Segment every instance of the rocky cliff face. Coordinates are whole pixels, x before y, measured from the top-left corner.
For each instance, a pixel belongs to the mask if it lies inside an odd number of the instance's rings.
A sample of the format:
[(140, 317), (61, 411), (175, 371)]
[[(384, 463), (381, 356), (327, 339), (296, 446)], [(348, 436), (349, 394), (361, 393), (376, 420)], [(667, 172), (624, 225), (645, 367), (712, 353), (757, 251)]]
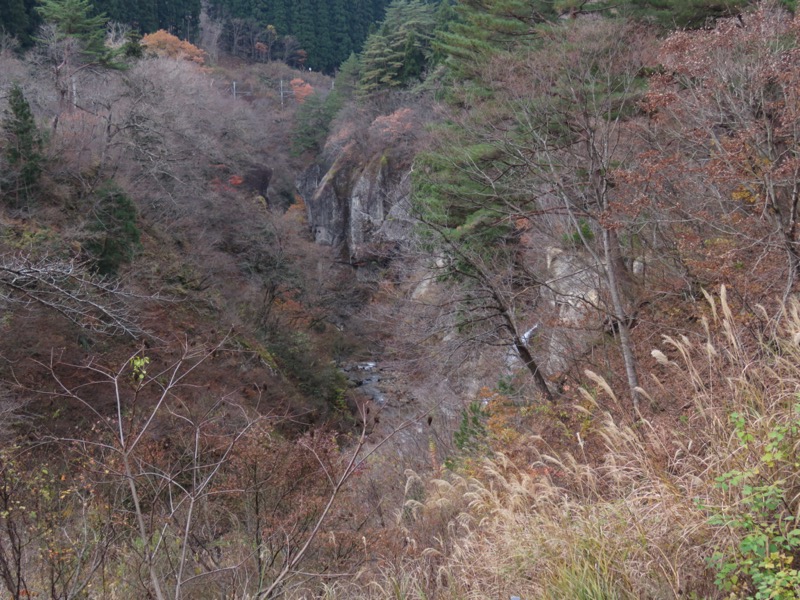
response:
[(589, 257), (578, 251), (565, 251), (559, 248), (547, 248), (547, 277), (551, 307), (555, 316), (547, 347), (545, 369), (550, 376), (564, 372), (569, 367), (567, 357), (580, 355), (589, 349), (598, 329), (602, 327), (602, 316), (595, 308), (601, 305), (600, 294), (602, 287), (600, 276), (601, 265), (597, 265)]
[(350, 261), (356, 263), (386, 256), (399, 243), (406, 238), (411, 226), (408, 201), (410, 192), (410, 169), (400, 165), (387, 154), (383, 153), (360, 157), (352, 148), (346, 148), (329, 160), (323, 160), (306, 171), (298, 181), (298, 189), (306, 204), (310, 228), (317, 242), (341, 248)]
[(332, 132), (318, 161), (299, 178), (297, 187), (307, 206), (309, 224), (317, 242), (341, 248), (345, 256), (354, 264), (389, 258), (397, 246), (408, 238), (413, 223), (410, 215), (411, 167), (424, 124), (430, 119), (432, 112), (421, 105), (414, 108), (401, 107), (388, 114), (376, 115), (367, 111), (351, 113), (349, 119), (338, 122), (336, 129)]

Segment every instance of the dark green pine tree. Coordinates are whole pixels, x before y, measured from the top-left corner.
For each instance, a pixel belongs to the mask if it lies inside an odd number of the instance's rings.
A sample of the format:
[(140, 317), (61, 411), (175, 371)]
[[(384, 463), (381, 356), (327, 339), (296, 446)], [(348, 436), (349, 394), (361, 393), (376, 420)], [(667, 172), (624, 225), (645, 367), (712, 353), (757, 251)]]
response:
[(450, 77), (459, 82), (473, 82), (478, 88), (482, 87), (478, 75), (484, 60), (498, 50), (510, 49), (520, 37), (531, 36), (539, 24), (557, 19), (558, 15), (554, 9), (553, 3), (548, 0), (460, 0), (452, 11), (443, 15), (450, 21), (446, 26), (439, 25), (434, 46), (434, 56), (447, 64)]
[(6, 33), (19, 38), (29, 33), (29, 19), (24, 0), (0, 0), (0, 24)]
[(292, 153), (296, 156), (310, 150), (316, 152), (320, 151), (328, 135), (331, 122), (343, 104), (343, 96), (337, 91), (333, 91), (324, 98), (319, 94), (311, 94), (297, 110), (292, 136)]
[(369, 37), (362, 53), (362, 73), (361, 92), (367, 94), (400, 86), (420, 77), (424, 71), (432, 54), (432, 44), (436, 26), (435, 7), (420, 0), (394, 0), (387, 9), (385, 19), (380, 29)]
[[(354, 51), (359, 52), (372, 26), (382, 19), (389, 0), (211, 0), (210, 13), (216, 18), (227, 19), (231, 18), (254, 19), (262, 28), (272, 24), (280, 36), (294, 36), (308, 55), (307, 65), (315, 69), (333, 72)], [(193, 2), (197, 0), (173, 0), (183, 2)], [(100, 0), (106, 2), (122, 0)]]
[[(159, 28), (170, 31), (182, 39), (189, 39), (193, 31), (199, 22), (200, 7), (200, 0), (162, 0), (156, 4), (158, 8), (157, 15)], [(247, 7), (252, 10), (252, 3)]]
[(286, 0), (275, 0), (272, 9), (272, 20), (267, 22), (267, 24), (273, 24), (280, 35), (284, 35), (291, 32), (291, 14), (289, 2)]
[(0, 0), (0, 32), (15, 37), (23, 47), (27, 47), (33, 44), (33, 35), (41, 22), (39, 17), (35, 10), (37, 4), (37, 0)]
[(314, 55), (316, 50), (315, 33), (315, 15), (311, 3), (307, 0), (293, 2), (291, 8), (291, 35), (295, 36), (304, 50), (308, 53)]
[(93, 234), (86, 244), (86, 248), (95, 260), (95, 269), (100, 275), (115, 276), (122, 265), (131, 261), (140, 244), (140, 234), (137, 224), (137, 213), (134, 203), (112, 180), (97, 190), (93, 211), (94, 220), (89, 227)]
[(246, 19), (257, 13), (256, 4), (251, 0), (226, 0), (222, 3), (224, 6), (226, 16), (232, 18)]
[(55, 25), (58, 38), (56, 41), (62, 41), (68, 38), (76, 39), (80, 45), (79, 54), (84, 62), (103, 64), (111, 64), (112, 54), (105, 45), (106, 25), (108, 20), (105, 14), (95, 14), (94, 8), (89, 0), (41, 0), (41, 5), (37, 7), (37, 11), (44, 21)]
[(256, 3), (251, 11), (251, 15), (257, 22), (263, 26), (271, 24), (275, 28), (275, 5), (278, 3), (272, 2), (268, 3), (264, 2), (265, 3)]
[(143, 57), (144, 49), (141, 43), (142, 35), (136, 30), (130, 30), (126, 36), (126, 41), (122, 49), (122, 51), (125, 57), (131, 59), (138, 59)]
[(12, 200), (13, 204), (18, 207), (29, 202), (37, 186), (42, 171), (43, 153), (43, 141), (28, 102), (19, 86), (15, 84), (11, 88), (8, 99), (8, 108), (4, 113), (2, 124), (2, 131), (5, 150), (4, 154), (10, 168), (8, 181), (0, 190), (4, 196)]
[(349, 57), (340, 66), (335, 81), (335, 91), (342, 96), (342, 98), (348, 99), (352, 97), (358, 88), (360, 77), (360, 62), (358, 57), (355, 53), (351, 53)]
[(340, 58), (332, 41), (332, 20), (329, 0), (311, 0), (312, 9), (314, 16), (314, 49), (310, 51), (309, 66), (317, 70), (320, 70), (331, 73), (345, 57)]
[(384, 18), (387, 7), (391, 2), (391, 0), (372, 0), (372, 22), (381, 22)]
[[(130, 25), (142, 33), (149, 33), (161, 29), (169, 31), (183, 38), (190, 39), (195, 32), (199, 20), (200, 6), (200, 0), (92, 0), (97, 13), (105, 13), (110, 20)], [(252, 1), (248, 0), (244, 3), (249, 11), (255, 6)]]
[[(102, 13), (108, 15), (110, 20), (122, 22), (131, 22), (128, 20), (131, 10), (121, 10), (120, 5), (120, 0), (93, 0), (92, 4), (96, 13)], [(136, 4), (137, 0), (132, 0), (132, 2), (128, 3), (128, 7), (131, 7)]]
[(331, 0), (330, 5), (330, 20), (329, 27), (330, 31), (329, 35), (334, 66), (338, 66), (352, 54), (356, 49), (353, 41), (351, 27), (350, 3), (346, 0)]
[(40, 40), (44, 43), (51, 44), (55, 54), (52, 59), (55, 65), (55, 85), (59, 100), (59, 115), (53, 120), (53, 130), (57, 129), (60, 114), (73, 110), (77, 102), (76, 94), (78, 90), (76, 74), (88, 65), (120, 69), (122, 65), (114, 60), (118, 53), (105, 46), (107, 16), (103, 14), (96, 15), (89, 0), (43, 0), (37, 9), (43, 20), (54, 27), (54, 37)]
[(402, 67), (402, 53), (389, 46), (388, 35), (382, 30), (369, 36), (361, 54), (361, 73), (360, 90), (362, 94), (369, 95), (401, 85), (399, 74)]
[(116, 5), (114, 10), (104, 9), (112, 19), (130, 24), (143, 33), (154, 32), (162, 26), (159, 20), (158, 7), (157, 3), (150, 0), (114, 0)]
[(370, 32), (370, 27), (376, 22), (373, 15), (373, 10), (372, 0), (352, 0), (349, 2), (348, 17), (348, 25), (354, 44), (353, 51), (360, 52)]

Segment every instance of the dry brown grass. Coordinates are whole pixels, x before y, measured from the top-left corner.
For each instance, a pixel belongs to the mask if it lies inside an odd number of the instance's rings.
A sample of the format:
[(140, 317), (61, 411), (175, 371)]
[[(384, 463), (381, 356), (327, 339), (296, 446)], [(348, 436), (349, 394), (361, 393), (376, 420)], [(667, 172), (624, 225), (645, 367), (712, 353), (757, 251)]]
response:
[[(349, 583), (338, 583), (327, 587), (328, 598), (531, 598), (704, 598), (745, 597), (753, 593), (746, 577), (731, 597), (714, 585), (715, 572), (707, 560), (718, 550), (736, 562), (738, 544), (745, 531), (737, 527), (708, 523), (713, 515), (740, 515), (749, 505), (740, 485), (722, 489), (716, 478), (731, 472), (750, 472), (753, 485), (775, 486), (783, 492), (782, 505), (773, 512), (776, 522), (797, 514), (800, 483), (796, 467), (800, 438), (791, 426), (780, 459), (764, 461), (775, 432), (799, 420), (794, 407), (800, 392), (800, 312), (795, 302), (756, 340), (737, 323), (742, 315), (733, 315), (723, 288), (716, 299), (709, 295), (705, 340), (665, 337), (662, 348), (653, 351), (662, 371), (654, 374), (648, 392), (653, 401), (664, 400), (663, 395), (684, 389), (687, 411), (673, 431), (659, 431), (642, 419), (633, 427), (619, 425), (608, 413), (598, 430), (606, 447), (603, 461), (590, 464), (571, 455), (539, 451), (535, 462), (520, 467), (501, 455), (485, 460), (478, 472), (469, 477), (457, 474), (426, 482), (421, 497), (408, 500), (398, 520), (408, 539), (406, 558), (380, 564)], [(588, 374), (597, 384), (595, 392), (613, 396), (613, 391), (599, 376)], [(599, 395), (584, 391), (588, 404), (599, 411)], [(734, 411), (744, 419), (737, 430), (730, 417)], [(539, 440), (530, 439), (531, 447), (547, 447)]]

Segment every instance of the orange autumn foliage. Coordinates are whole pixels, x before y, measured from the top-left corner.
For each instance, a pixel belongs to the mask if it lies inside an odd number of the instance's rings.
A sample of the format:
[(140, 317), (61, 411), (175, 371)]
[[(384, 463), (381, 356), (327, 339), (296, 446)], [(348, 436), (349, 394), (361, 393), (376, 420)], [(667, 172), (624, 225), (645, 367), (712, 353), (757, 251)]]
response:
[(290, 85), (294, 95), (298, 103), (302, 104), (310, 95), (314, 93), (314, 87), (300, 78), (295, 78), (290, 81)]
[(141, 43), (149, 52), (158, 56), (174, 58), (182, 58), (200, 65), (204, 64), (206, 55), (205, 51), (187, 41), (180, 39), (164, 30), (159, 30), (153, 33), (143, 36)]
[(496, 446), (498, 450), (505, 447), (510, 452), (513, 448), (515, 442), (519, 440), (520, 433), (514, 422), (518, 413), (511, 400), (505, 395), (484, 385), (478, 392), (478, 400), (483, 407), (487, 416), (486, 427), (491, 446)]
[(376, 118), (373, 122), (371, 127), (377, 134), (388, 139), (410, 134), (413, 130), (416, 116), (410, 108), (405, 107), (395, 111), (389, 115), (383, 115)]
[(285, 214), (285, 219), (299, 223), (305, 223), (307, 212), (306, 205), (303, 198), (299, 194), (295, 194), (295, 202), (291, 205), (290, 205)]

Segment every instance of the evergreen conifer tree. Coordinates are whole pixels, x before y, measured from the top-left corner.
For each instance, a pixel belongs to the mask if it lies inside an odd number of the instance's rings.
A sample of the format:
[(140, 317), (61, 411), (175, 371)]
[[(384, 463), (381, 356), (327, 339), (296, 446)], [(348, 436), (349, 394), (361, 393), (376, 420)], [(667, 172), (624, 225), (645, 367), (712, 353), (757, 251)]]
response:
[(346, 0), (332, 0), (331, 4), (330, 19), (330, 39), (332, 46), (332, 55), (337, 65), (341, 64), (355, 49), (352, 32), (351, 23), (352, 16), (349, 12), (348, 7), (349, 2)]
[(285, 0), (275, 0), (272, 9), (272, 19), (268, 23), (273, 24), (278, 32), (283, 35), (291, 32), (291, 22), (290, 11)]
[(0, 0), (0, 29), (4, 34), (14, 36), (25, 48), (33, 43), (33, 33), (40, 23), (39, 17), (35, 11), (36, 0)]
[(380, 29), (368, 38), (362, 56), (362, 70), (361, 91), (367, 95), (381, 90), (401, 86), (413, 79), (421, 76), (432, 54), (432, 43), (436, 26), (435, 7), (420, 0), (394, 0), (387, 9), (385, 19)]
[(531, 34), (536, 25), (557, 18), (552, 3), (541, 0), (461, 0), (454, 10), (455, 17), (448, 26), (439, 29), (435, 46), (436, 54), (448, 57), (447, 62), (450, 74), (456, 80), (473, 80), (485, 58), (497, 51), (512, 46), (520, 36)]
[(389, 0), (272, 0), (268, 2), (258, 2), (254, 0), (211, 0), (211, 13), (218, 18), (254, 19), (262, 28), (272, 24), (281, 36), (290, 36), (296, 39), (308, 55), (307, 65), (315, 69), (331, 73), (353, 52), (360, 51), (372, 27), (383, 18)]
[[(37, 10), (45, 22), (51, 25), (51, 38), (39, 40), (50, 45), (50, 54), (55, 65), (55, 84), (59, 97), (59, 114), (72, 110), (76, 103), (76, 76), (82, 70), (91, 66), (111, 68), (121, 68), (120, 64), (114, 62), (115, 53), (105, 45), (107, 19), (105, 14), (96, 15), (89, 0), (43, 0)], [(53, 123), (54, 131), (58, 125), (58, 116)]]
[(335, 81), (335, 90), (344, 98), (351, 98), (356, 90), (360, 79), (360, 62), (356, 53), (351, 53), (347, 60), (342, 63), (337, 74)]
[(107, 64), (111, 62), (112, 55), (105, 45), (105, 41), (107, 17), (103, 14), (95, 14), (92, 4), (87, 0), (42, 0), (37, 11), (44, 21), (54, 24), (58, 42), (71, 38), (76, 39), (80, 45), (80, 56), (83, 61), (99, 64)]
[[(308, 0), (300, 2), (293, 2), (291, 16), (292, 20), (292, 33), (297, 39), (304, 50), (313, 56), (316, 52), (317, 48), (317, 44), (315, 38), (315, 19), (314, 8), (310, 2)], [(316, 67), (316, 63), (312, 61), (312, 65)]]
[(310, 53), (311, 66), (319, 70), (332, 73), (344, 59), (347, 55), (342, 55), (333, 40), (334, 28), (333, 12), (334, 6), (330, 0), (314, 0), (315, 28), (315, 39), (316, 47), (313, 54)]
[(25, 6), (24, 0), (0, 0), (0, 24), (7, 34), (18, 36), (24, 35), (28, 30), (29, 21)]
[(296, 121), (292, 137), (292, 153), (296, 156), (310, 150), (319, 152), (322, 148), (329, 131), (331, 122), (341, 107), (343, 102), (342, 95), (337, 91), (333, 91), (323, 98), (320, 94), (315, 93), (308, 97), (298, 109), (296, 116)]
[(123, 54), (128, 58), (136, 59), (142, 57), (144, 52), (141, 43), (142, 35), (137, 31), (131, 29), (126, 36), (126, 41), (122, 49)]
[(131, 260), (140, 243), (140, 234), (137, 224), (137, 212), (132, 200), (111, 180), (98, 190), (93, 212), (94, 220), (90, 226), (93, 235), (86, 244), (87, 249), (95, 259), (95, 268), (100, 275), (115, 276), (121, 266)]
[(5, 157), (10, 168), (9, 180), (2, 190), (3, 195), (13, 199), (13, 203), (17, 206), (29, 202), (41, 176), (43, 156), (42, 154), (43, 142), (29, 104), (21, 88), (15, 84), (11, 89), (8, 100), (9, 105), (2, 122), (3, 141), (5, 146)]

